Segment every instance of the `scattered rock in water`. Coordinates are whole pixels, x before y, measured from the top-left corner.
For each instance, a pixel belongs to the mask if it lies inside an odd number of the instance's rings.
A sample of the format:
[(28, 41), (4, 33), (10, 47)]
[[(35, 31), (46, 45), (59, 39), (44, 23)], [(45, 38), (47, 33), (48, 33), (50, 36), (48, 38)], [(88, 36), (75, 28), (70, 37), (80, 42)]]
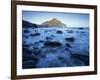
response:
[(69, 48), (65, 48), (65, 50), (69, 51)]
[(60, 34), (64, 33), (63, 32), (59, 30), (60, 31), (56, 31), (56, 33)]
[(22, 54), (23, 58), (22, 57), (23, 61), (33, 60), (35, 57), (34, 55), (34, 57), (30, 55), (33, 53), (30, 54), (28, 53), (24, 53)]
[(69, 33), (73, 33), (73, 30), (68, 30), (67, 32)]
[(68, 37), (70, 38), (65, 38), (65, 40), (70, 42), (74, 42), (75, 39), (72, 37)]
[(85, 29), (83, 28), (77, 28), (80, 29)]
[(45, 33), (49, 32), (47, 31), (49, 30), (45, 30)]
[(41, 50), (37, 48), (34, 48), (33, 53), (33, 54), (38, 55), (41, 53)]
[(25, 36), (25, 38), (29, 38), (29, 36)]
[(24, 33), (29, 33), (29, 30), (24, 30)]
[(59, 61), (60, 60), (63, 60), (65, 58), (62, 56), (58, 56)]
[(89, 65), (89, 56), (84, 55), (80, 54), (71, 54), (71, 57), (75, 59), (82, 60), (80, 61), (84, 62), (85, 65)]
[(46, 57), (39, 60), (36, 66), (39, 68), (46, 68), (50, 67), (48, 68), (53, 67), (61, 67), (65, 65), (60, 61), (62, 60), (60, 60), (53, 54), (48, 54)]
[(45, 41), (41, 40), (38, 42), (42, 43)]
[(75, 58), (73, 59), (72, 60), (72, 61), (74, 65), (72, 66), (86, 66), (84, 62), (83, 61), (76, 58)]
[(40, 36), (40, 33), (36, 33), (34, 34), (29, 34), (32, 36)]
[(33, 53), (32, 50), (28, 50), (27, 48), (23, 48), (22, 50), (23, 54), (22, 53), (23, 59), (22, 57), (23, 61), (25, 61), (30, 60), (36, 58), (30, 55), (34, 54)]
[(51, 35), (51, 37), (56, 37), (53, 35)]
[(33, 30), (36, 32), (37, 32), (37, 30)]
[(57, 47), (62, 46), (62, 43), (56, 41), (50, 42), (52, 41), (46, 41), (44, 44), (45, 46), (50, 47)]
[(34, 42), (34, 44), (38, 44), (40, 42)]
[(22, 53), (23, 57), (31, 57), (29, 56), (33, 53), (32, 50), (27, 49), (29, 48), (23, 47), (22, 49), (23, 55)]
[(80, 32), (83, 34), (85, 34), (85, 32), (83, 31)]
[(50, 37), (46, 37), (46, 40), (52, 40), (52, 38)]
[(29, 45), (23, 44), (23, 47), (27, 47), (27, 48), (31, 46)]
[[(55, 33), (57, 34), (49, 34), (54, 32), (53, 31), (49, 33), (44, 33), (44, 32), (40, 30), (39, 32), (38, 29), (35, 33), (35, 30), (33, 33), (33, 29), (31, 32), (29, 28), (28, 30), (26, 29), (25, 28), (26, 32), (25, 33), (23, 29), (23, 32), (25, 36), (22, 36), (24, 37), (23, 40), (24, 42), (24, 40), (27, 42), (25, 43), (23, 42), (23, 44), (25, 48), (23, 51), (23, 55), (25, 53), (24, 57), (23, 58), (25, 62), (26, 62), (28, 63), (24, 63), (25, 66), (25, 64), (29, 65), (29, 63), (33, 64), (32, 63), (31, 61), (29, 62), (26, 61), (32, 60), (34, 61), (34, 58), (38, 59), (36, 61), (39, 59), (40, 59), (44, 58), (49, 59), (45, 57), (47, 56), (45, 55), (52, 54), (56, 56), (58, 57), (57, 59), (62, 62), (63, 60), (63, 62), (65, 61), (67, 65), (68, 66), (72, 65), (73, 66), (75, 66), (73, 65), (69, 63), (73, 63), (74, 64), (74, 62), (76, 67), (78, 65), (79, 65), (83, 66), (81, 65), (81, 61), (83, 65), (84, 62), (85, 65), (89, 65), (89, 56), (85, 56), (80, 54), (77, 55), (77, 54), (70, 54), (69, 49), (71, 52), (71, 50), (74, 45), (74, 44), (72, 45), (72, 42), (73, 44), (75, 40), (76, 42), (77, 37), (76, 39), (73, 35), (72, 37), (73, 34), (71, 34), (73, 31), (73, 29), (71, 33), (71, 31), (69, 28), (68, 31), (69, 32), (68, 34), (66, 29), (66, 37), (64, 36), (62, 34), (64, 33), (60, 31), (62, 30), (55, 30)], [(36, 37), (37, 39), (39, 35), (43, 35), (40, 33), (47, 34), (43, 36), (45, 37), (43, 38), (39, 38), (39, 39), (34, 41), (33, 39), (31, 43), (32, 45), (32, 50), (29, 50), (30, 45), (30, 41), (28, 44), (28, 39), (25, 39), (29, 37), (31, 36), (31, 40), (34, 36), (38, 36)], [(64, 56), (63, 58), (63, 56), (59, 56), (59, 57), (56, 55), (59, 55), (61, 53), (68, 54), (65, 52), (69, 52), (69, 54)], [(61, 38), (61, 40), (58, 39), (60, 38), (56, 38), (58, 37), (55, 35), (60, 34), (63, 36)], [(66, 56), (70, 55), (71, 55), (71, 59), (73, 58), (72, 62), (70, 59), (66, 59)], [(47, 68), (48, 66), (51, 67), (51, 66), (51, 64), (53, 64), (52, 66), (58, 66), (56, 65), (58, 64), (54, 63), (50, 63), (50, 66), (48, 63)], [(77, 30), (75, 31), (73, 32), (76, 32), (78, 30), (80, 32), (75, 34), (80, 34), (82, 30), (83, 32), (84, 30), (75, 29)], [(58, 50), (61, 48), (63, 50)], [(47, 64), (45, 61), (44, 64)], [(27, 37), (25, 38), (26, 35), (27, 36), (29, 36)], [(41, 49), (41, 45), (43, 45), (42, 47)], [(55, 49), (54, 51), (51, 49)], [(50, 60), (52, 61), (56, 60), (54, 59), (55, 60)], [(63, 48), (62, 46), (64, 44)], [(33, 56), (30, 55), (33, 54)], [(43, 59), (42, 63), (44, 61)], [(36, 34), (39, 33), (38, 35)], [(47, 50), (50, 49), (52, 50)], [(62, 64), (60, 65), (63, 66)], [(64, 43), (62, 42), (64, 42), (66, 43)], [(73, 53), (73, 49), (72, 52)], [(76, 53), (78, 53), (77, 51)], [(34, 65), (33, 67), (35, 67)], [(27, 32), (28, 31), (30, 32)], [(44, 39), (45, 38), (47, 39)], [(63, 41), (62, 40), (63, 38)], [(50, 51), (52, 52), (49, 52)]]
[(40, 49), (37, 47), (33, 47), (33, 49), (38, 50), (36, 49)]
[(34, 34), (29, 34), (32, 36), (34, 36)]
[(70, 30), (66, 30), (64, 31), (68, 31)]
[(35, 63), (34, 60), (30, 60), (23, 62), (23, 70), (24, 68), (26, 69), (29, 68), (27, 69), (31, 68), (34, 68), (35, 67)]
[(41, 43), (39, 42), (34, 42), (33, 45), (33, 49), (35, 47), (39, 48), (41, 45)]
[(66, 42), (66, 46), (70, 48), (72, 48), (71, 44), (67, 43)]

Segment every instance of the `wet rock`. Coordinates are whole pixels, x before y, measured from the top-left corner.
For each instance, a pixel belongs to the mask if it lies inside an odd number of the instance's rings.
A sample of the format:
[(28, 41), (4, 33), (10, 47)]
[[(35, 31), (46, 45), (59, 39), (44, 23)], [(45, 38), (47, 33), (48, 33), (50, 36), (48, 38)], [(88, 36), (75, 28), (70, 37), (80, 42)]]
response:
[(32, 51), (25, 48), (22, 49), (24, 50), (22, 50), (24, 54), (31, 54), (32, 52)]
[(67, 32), (69, 33), (73, 33), (73, 30), (68, 30)]
[(69, 48), (67, 47), (64, 49), (67, 51), (69, 51)]
[(41, 40), (38, 42), (42, 43), (45, 41)]
[(85, 28), (79, 28), (77, 29), (81, 29), (81, 30)]
[(33, 60), (30, 60), (23, 62), (23, 70), (24, 68), (26, 69), (29, 68), (27, 69), (31, 68), (34, 68), (35, 66), (35, 62)]
[(65, 38), (65, 40), (70, 42), (74, 42), (75, 38), (74, 40), (74, 37), (68, 37), (70, 38)]
[(29, 36), (25, 36), (25, 38), (29, 38)]
[(76, 58), (74, 58), (73, 60), (72, 58), (72, 63), (73, 63), (72, 67), (77, 66), (86, 66), (84, 62)]
[(56, 36), (52, 35), (50, 36), (54, 38)]
[(68, 31), (70, 30), (66, 30), (64, 31)]
[(35, 50), (38, 50), (40, 48), (36, 47), (33, 46), (34, 51)]
[(64, 33), (63, 32), (59, 30), (60, 31), (56, 31), (56, 33), (60, 34)]
[(29, 48), (24, 48), (22, 49), (23, 55), (22, 53), (23, 59), (23, 61), (27, 61), (28, 60), (33, 59), (33, 57), (31, 57), (32, 51), (30, 50), (27, 49)]
[(89, 56), (84, 55), (80, 54), (71, 54), (71, 57), (75, 59), (81, 60), (85, 65), (89, 65)]
[(23, 44), (23, 47), (30, 47), (30, 45)]
[(67, 43), (66, 42), (66, 46), (70, 48), (72, 48), (71, 44)]
[(36, 33), (34, 34), (29, 34), (32, 36), (40, 36), (40, 33)]
[(65, 65), (59, 60), (58, 59), (54, 54), (48, 54), (45, 58), (41, 58), (37, 64), (36, 66), (39, 68), (43, 68), (52, 67), (60, 67)]
[(83, 31), (80, 32), (84, 35), (86, 33)]
[(41, 50), (37, 48), (34, 48), (33, 53), (33, 54), (38, 55), (41, 53)]
[(29, 30), (24, 30), (24, 33), (29, 33)]
[(23, 53), (23, 61), (26, 61), (36, 58), (30, 55), (32, 54), (27, 53)]
[(50, 37), (46, 37), (46, 40), (52, 40), (52, 38)]
[(65, 58), (62, 56), (58, 56), (59, 61), (60, 60), (63, 60)]
[(52, 41), (46, 41), (44, 44), (45, 46), (50, 47), (57, 47), (62, 46), (62, 43), (55, 41), (50, 42)]

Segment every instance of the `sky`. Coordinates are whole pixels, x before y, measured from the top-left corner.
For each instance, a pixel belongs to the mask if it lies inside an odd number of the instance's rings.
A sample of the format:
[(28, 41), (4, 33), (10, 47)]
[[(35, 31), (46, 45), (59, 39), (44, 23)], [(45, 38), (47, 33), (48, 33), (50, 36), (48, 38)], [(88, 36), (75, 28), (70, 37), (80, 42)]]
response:
[(46, 21), (51, 20), (54, 18), (56, 18), (61, 21), (61, 22), (65, 24), (69, 27), (89, 27), (89, 14), (83, 13), (75, 13), (61, 12), (52, 12), (38, 11), (22, 11), (22, 19), (28, 21), (32, 23), (39, 24), (41, 24)]

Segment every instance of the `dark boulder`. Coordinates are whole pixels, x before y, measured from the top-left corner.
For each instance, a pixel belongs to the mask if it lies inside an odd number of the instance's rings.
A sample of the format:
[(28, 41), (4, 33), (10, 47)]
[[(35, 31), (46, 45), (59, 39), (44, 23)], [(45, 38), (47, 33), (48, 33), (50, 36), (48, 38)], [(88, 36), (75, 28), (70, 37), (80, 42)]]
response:
[(80, 27), (80, 28), (77, 29), (81, 29), (81, 30), (85, 28)]
[(63, 32), (59, 30), (60, 31), (56, 31), (56, 33), (60, 34), (64, 33)]
[(70, 38), (65, 38), (65, 40), (70, 42), (74, 42), (75, 38), (74, 40), (74, 37), (68, 37)]
[(66, 46), (70, 48), (72, 48), (71, 44), (67, 43), (66, 42)]
[(45, 41), (43, 40), (38, 41), (41, 43), (42, 43)]
[(52, 40), (52, 37), (48, 37), (47, 35), (46, 40)]
[(24, 30), (24, 33), (29, 33), (29, 30)]
[(52, 41), (46, 41), (44, 44), (45, 46), (50, 47), (57, 47), (62, 46), (62, 43), (55, 41), (50, 42)]

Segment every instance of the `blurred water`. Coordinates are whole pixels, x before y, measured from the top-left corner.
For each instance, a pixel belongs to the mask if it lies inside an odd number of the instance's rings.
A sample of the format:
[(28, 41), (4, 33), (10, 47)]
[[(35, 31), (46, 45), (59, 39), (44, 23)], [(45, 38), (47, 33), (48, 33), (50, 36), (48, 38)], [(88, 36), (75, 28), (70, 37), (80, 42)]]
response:
[[(89, 28), (59, 28), (53, 27), (51, 28), (23, 28), (23, 57), (23, 68), (41, 68), (54, 67), (77, 66), (88, 66), (89, 64)], [(29, 62), (26, 60), (24, 58), (26, 58), (27, 55), (28, 60), (30, 60), (34, 61), (34, 65), (32, 65), (32, 61), (29, 67), (25, 66), (28, 64), (29, 66)], [(56, 41), (55, 47), (49, 44), (48, 43), (48, 46), (43, 45), (47, 42), (52, 42), (53, 45)], [(57, 44), (62, 44), (61, 46), (57, 46)], [(25, 30), (27, 30), (26, 34), (25, 31)], [(26, 51), (25, 49), (27, 49), (27, 53)], [(27, 61), (27, 63), (25, 62)], [(77, 60), (77, 64), (76, 62)]]

